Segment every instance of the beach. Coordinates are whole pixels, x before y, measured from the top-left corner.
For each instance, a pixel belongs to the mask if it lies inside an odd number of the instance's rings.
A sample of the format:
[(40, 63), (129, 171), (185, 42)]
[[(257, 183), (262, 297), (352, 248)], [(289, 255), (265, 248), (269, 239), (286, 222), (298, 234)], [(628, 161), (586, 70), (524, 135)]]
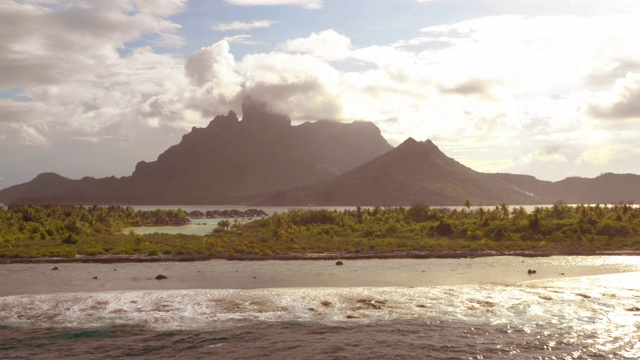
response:
[(448, 259), (395, 259), (343, 260), (343, 266), (337, 266), (334, 261), (208, 261), (132, 263), (73, 263), (7, 264), (0, 266), (0, 337), (2, 358), (52, 358), (116, 358), (134, 356), (161, 358), (218, 358), (239, 359), (260, 356), (264, 358), (349, 358), (362, 359), (385, 358), (498, 358), (516, 355), (520, 358), (637, 358), (640, 320), (640, 256), (560, 256), (528, 257), (502, 256), (495, 257)]

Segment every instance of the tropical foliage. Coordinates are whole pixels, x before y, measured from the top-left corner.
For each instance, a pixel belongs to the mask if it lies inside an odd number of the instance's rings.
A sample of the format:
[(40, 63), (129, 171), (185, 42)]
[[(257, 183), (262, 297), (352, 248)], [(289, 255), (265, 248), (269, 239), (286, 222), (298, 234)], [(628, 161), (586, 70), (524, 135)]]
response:
[(136, 211), (130, 207), (111, 206), (101, 207), (97, 206), (87, 207), (80, 206), (54, 207), (25, 206), (9, 210), (0, 209), (0, 256), (17, 256), (26, 257), (53, 256), (72, 256), (80, 252), (92, 254), (104, 253), (97, 242), (106, 237), (114, 237), (117, 232), (128, 227), (174, 225), (183, 225), (191, 222), (183, 210), (170, 210)]
[(296, 209), (244, 224), (237, 221), (222, 220), (210, 236), (199, 236), (159, 234), (141, 235), (116, 233), (124, 227), (142, 225), (177, 224), (187, 222), (186, 215), (180, 210), (142, 212), (120, 207), (24, 208), (8, 211), (0, 209), (0, 256), (13, 257), (64, 256), (111, 254), (184, 254), (229, 257), (241, 255), (273, 255), (299, 253), (305, 254), (334, 252), (357, 253), (384, 253), (418, 251), (481, 251), (532, 250), (585, 251), (620, 250), (640, 250), (640, 208), (629, 204), (587, 206), (583, 205), (572, 206), (560, 202), (548, 207), (537, 207), (529, 212), (522, 207), (510, 207), (503, 203), (493, 208), (475, 207), (468, 203), (459, 209), (433, 208), (418, 204), (407, 208), (401, 207), (387, 208), (379, 207), (348, 210), (322, 210)]

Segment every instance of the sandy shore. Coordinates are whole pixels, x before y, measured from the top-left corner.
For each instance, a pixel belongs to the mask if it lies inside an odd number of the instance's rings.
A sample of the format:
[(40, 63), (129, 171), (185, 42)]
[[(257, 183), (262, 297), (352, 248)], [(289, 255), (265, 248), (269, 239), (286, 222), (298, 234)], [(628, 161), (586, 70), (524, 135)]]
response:
[(156, 262), (183, 262), (204, 261), (218, 259), (233, 261), (254, 261), (277, 260), (283, 261), (304, 260), (345, 260), (368, 259), (443, 259), (476, 258), (498, 256), (534, 257), (563, 256), (640, 256), (640, 251), (548, 251), (530, 251), (479, 251), (411, 252), (373, 253), (330, 253), (308, 254), (294, 253), (269, 256), (251, 255), (219, 256), (195, 255), (159, 255), (155, 256), (143, 255), (112, 255), (90, 256), (77, 256), (73, 258), (0, 258), (0, 264), (27, 264), (50, 263), (133, 263)]

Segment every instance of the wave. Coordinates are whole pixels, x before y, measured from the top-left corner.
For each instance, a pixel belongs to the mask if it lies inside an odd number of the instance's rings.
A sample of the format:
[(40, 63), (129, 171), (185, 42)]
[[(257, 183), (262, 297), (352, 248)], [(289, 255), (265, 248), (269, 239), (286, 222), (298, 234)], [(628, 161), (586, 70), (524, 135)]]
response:
[(222, 289), (144, 291), (87, 292), (8, 296), (0, 298), (0, 325), (16, 327), (89, 327), (107, 325), (139, 325), (159, 330), (174, 329), (224, 329), (259, 322), (308, 321), (327, 324), (356, 323), (378, 323), (392, 320), (421, 319), (428, 321), (463, 321), (472, 326), (486, 324), (519, 327), (529, 332), (542, 327), (578, 336), (585, 333), (634, 334), (640, 326), (640, 290), (627, 284), (637, 282), (640, 273), (633, 273), (568, 279), (531, 281), (516, 286), (496, 285), (491, 284), (423, 287), (290, 288), (252, 289), (248, 290)]

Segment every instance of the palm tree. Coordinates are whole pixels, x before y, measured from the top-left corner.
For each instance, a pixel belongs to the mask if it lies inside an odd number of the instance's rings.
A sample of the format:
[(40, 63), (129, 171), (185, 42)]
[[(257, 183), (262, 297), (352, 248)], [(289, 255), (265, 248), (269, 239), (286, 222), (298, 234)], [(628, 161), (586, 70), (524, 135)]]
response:
[(226, 220), (222, 220), (217, 223), (218, 228), (219, 228), (226, 231), (230, 226), (230, 221), (225, 219)]
[(500, 211), (502, 214), (503, 218), (509, 218), (510, 213), (509, 212), (509, 208), (507, 204), (503, 202), (499, 206)]

